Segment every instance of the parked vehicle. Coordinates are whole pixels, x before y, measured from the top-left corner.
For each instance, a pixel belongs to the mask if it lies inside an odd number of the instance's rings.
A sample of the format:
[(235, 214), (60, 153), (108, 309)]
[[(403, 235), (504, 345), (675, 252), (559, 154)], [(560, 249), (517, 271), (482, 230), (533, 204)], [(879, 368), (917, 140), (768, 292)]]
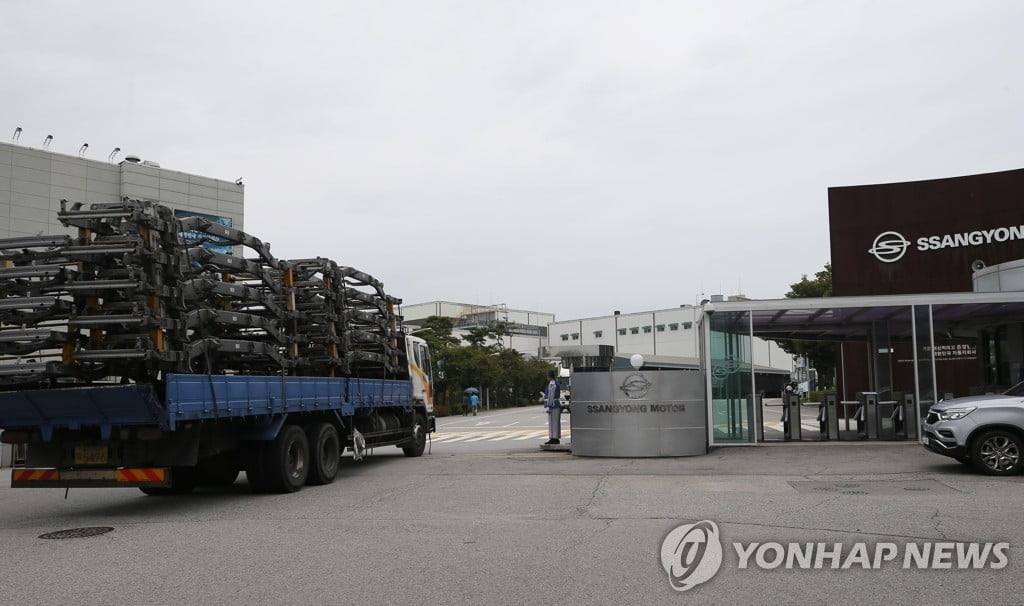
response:
[[(324, 258), (281, 261), (257, 237), (199, 217), (176, 218), (170, 209), (147, 201), (125, 200), (118, 204), (63, 205), (58, 219), (79, 234), (0, 239), (0, 441), (26, 446), (25, 468), (12, 470), (13, 487), (137, 486), (148, 494), (187, 493), (197, 486), (230, 485), (244, 469), (250, 486), (257, 492), (293, 492), (308, 484), (327, 484), (336, 477), (342, 453), (349, 448), (358, 459), (371, 448), (395, 445), (414, 458), (424, 452), (428, 433), (434, 430), (429, 351), (424, 340), (403, 334), (398, 299), (385, 294), (382, 284), (367, 274)], [(244, 255), (224, 254), (225, 248), (244, 251)], [(222, 253), (203, 246), (213, 242)]]
[(1024, 381), (1012, 387), (1004, 393), (958, 398), (942, 401), (931, 407), (922, 430), (922, 444), (933, 452), (954, 458), (963, 463), (973, 465), (982, 472), (993, 475), (1010, 475), (1020, 473), (1024, 464)]

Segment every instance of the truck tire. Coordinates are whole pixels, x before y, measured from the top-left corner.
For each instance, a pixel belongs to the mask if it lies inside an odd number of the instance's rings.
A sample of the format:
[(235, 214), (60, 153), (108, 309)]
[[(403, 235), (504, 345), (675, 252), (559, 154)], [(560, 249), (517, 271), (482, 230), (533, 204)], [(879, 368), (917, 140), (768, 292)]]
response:
[(324, 422), (312, 425), (306, 429), (306, 435), (309, 446), (309, 472), (306, 481), (306, 485), (323, 485), (331, 483), (336, 476), (339, 468), (341, 453), (341, 446), (338, 431), (333, 424)]
[(138, 487), (145, 495), (153, 496), (181, 495), (190, 493), (196, 488), (196, 471), (194, 467), (171, 467), (171, 485), (166, 487)]
[(309, 463), (310, 459), (308, 442), (305, 432), (299, 427), (295, 425), (286, 425), (281, 430), (277, 437), (266, 445), (264, 461), (264, 477), (267, 489), (271, 492), (278, 493), (288, 493), (298, 491), (305, 484), (309, 471)]
[(984, 473), (991, 475), (999, 475), (1006, 476), (1020, 473), (1024, 464), (1024, 445), (1019, 437), (1010, 431), (999, 429), (994, 429), (983, 433), (975, 438), (971, 444), (971, 456), (977, 468)]
[(419, 412), (415, 416), (413, 431), (413, 437), (412, 441), (402, 447), (403, 453), (409, 457), (417, 457), (422, 455), (425, 449), (427, 437), (427, 431), (426, 420)]

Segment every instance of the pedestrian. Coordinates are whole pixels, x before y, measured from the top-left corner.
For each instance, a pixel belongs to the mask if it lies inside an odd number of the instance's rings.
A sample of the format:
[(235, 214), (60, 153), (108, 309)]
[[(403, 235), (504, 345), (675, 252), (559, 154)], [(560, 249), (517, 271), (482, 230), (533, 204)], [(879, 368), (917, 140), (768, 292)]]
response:
[(464, 392), (462, 400), (462, 411), (464, 416), (468, 416), (470, 405), (470, 396)]
[(560, 391), (556, 379), (555, 371), (552, 370), (547, 372), (548, 383), (544, 395), (544, 408), (548, 415), (549, 433), (549, 440), (544, 444), (551, 445), (560, 444), (560, 431), (561, 405), (559, 397)]
[(470, 406), (472, 410), (473, 416), (476, 416), (479, 404), (479, 398), (477, 394), (473, 393), (470, 397)]

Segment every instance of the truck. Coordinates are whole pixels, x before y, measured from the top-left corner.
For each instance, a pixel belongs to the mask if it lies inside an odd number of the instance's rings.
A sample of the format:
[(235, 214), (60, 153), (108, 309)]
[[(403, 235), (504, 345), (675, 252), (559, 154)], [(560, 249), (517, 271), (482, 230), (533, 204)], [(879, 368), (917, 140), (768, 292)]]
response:
[(420, 457), (435, 426), (430, 353), (425, 341), (402, 331), (399, 299), (385, 293), (382, 283), (368, 274), (322, 257), (284, 261), (271, 255), (269, 242), (202, 216), (177, 217), (170, 208), (151, 201), (125, 198), (116, 203), (61, 203), (58, 219), (70, 233), (0, 239), (0, 442), (15, 445), (25, 453), (24, 467), (12, 469), (11, 487), (137, 487), (148, 495), (185, 494), (199, 487), (232, 485), (243, 471), (253, 492), (286, 493), (334, 481), (346, 450), (357, 460), (377, 448), (396, 446), (408, 457)]

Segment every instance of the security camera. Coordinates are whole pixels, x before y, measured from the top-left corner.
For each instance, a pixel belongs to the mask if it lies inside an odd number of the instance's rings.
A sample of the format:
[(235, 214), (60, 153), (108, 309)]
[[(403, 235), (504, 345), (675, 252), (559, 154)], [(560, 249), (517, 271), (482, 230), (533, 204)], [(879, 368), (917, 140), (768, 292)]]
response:
[(704, 313), (708, 315), (710, 315), (714, 313), (716, 309), (714, 303), (709, 302), (705, 304), (704, 303), (703, 309)]
[(971, 267), (972, 271), (976, 272), (986, 268), (986, 264), (983, 260), (977, 259), (971, 262)]

